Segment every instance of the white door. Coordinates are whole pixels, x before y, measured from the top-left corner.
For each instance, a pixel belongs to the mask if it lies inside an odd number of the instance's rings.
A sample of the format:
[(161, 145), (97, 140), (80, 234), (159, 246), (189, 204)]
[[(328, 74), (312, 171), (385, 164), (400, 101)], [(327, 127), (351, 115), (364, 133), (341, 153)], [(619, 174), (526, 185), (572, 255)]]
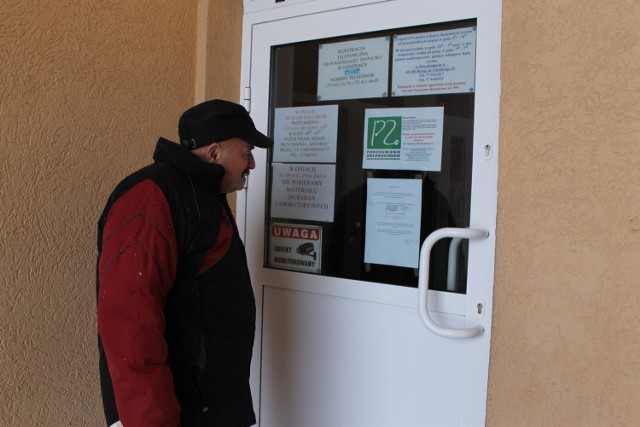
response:
[[(257, 126), (277, 139), (274, 151), (254, 150), (257, 167), (251, 174), (248, 189), (238, 195), (238, 220), (245, 242), (257, 302), (258, 320), (252, 372), (254, 402), (261, 427), (424, 426), (484, 426), (490, 344), (496, 212), (501, 0), (400, 0), (370, 3), (364, 0), (264, 2), (246, 1), (243, 47), (243, 93)], [(369, 143), (388, 144), (394, 136), (389, 127), (382, 131), (384, 123), (401, 126), (402, 150), (381, 153), (395, 156), (396, 163), (369, 156)]]

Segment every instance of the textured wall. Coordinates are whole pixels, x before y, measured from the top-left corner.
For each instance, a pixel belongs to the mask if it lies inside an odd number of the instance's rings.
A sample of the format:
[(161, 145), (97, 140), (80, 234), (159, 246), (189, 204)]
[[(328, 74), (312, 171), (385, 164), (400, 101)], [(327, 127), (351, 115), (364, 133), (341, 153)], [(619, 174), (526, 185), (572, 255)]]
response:
[(640, 3), (634, 0), (599, 1), (593, 0), (503, 0), (503, 37), (498, 238), (493, 335), (487, 425), (492, 426), (640, 426), (640, 334), (636, 329), (640, 315), (640, 92)]
[(205, 99), (221, 98), (238, 102), (240, 91), (240, 71), (242, 40), (242, 26), (243, 10), (241, 1), (233, 0), (225, 0), (213, 2), (208, 9), (209, 21), (207, 32), (206, 69)]
[(18, 427), (49, 426), (97, 426), (103, 424), (98, 387), (95, 318), (95, 223), (113, 185), (126, 174), (149, 162), (157, 136), (176, 137), (177, 116), (193, 101), (196, 1), (150, 0), (4, 0), (0, 9), (0, 132), (0, 416), (0, 424)]

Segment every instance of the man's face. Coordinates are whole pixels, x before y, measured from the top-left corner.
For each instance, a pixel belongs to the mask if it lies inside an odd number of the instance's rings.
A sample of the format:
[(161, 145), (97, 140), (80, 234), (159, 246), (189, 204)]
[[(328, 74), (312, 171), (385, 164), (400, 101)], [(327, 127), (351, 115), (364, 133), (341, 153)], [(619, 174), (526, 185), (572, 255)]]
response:
[(250, 171), (255, 168), (255, 162), (252, 152), (254, 147), (246, 142), (238, 138), (233, 138), (220, 143), (216, 156), (216, 162), (224, 167), (225, 171), (221, 184), (221, 189), (222, 193), (231, 193), (243, 189)]

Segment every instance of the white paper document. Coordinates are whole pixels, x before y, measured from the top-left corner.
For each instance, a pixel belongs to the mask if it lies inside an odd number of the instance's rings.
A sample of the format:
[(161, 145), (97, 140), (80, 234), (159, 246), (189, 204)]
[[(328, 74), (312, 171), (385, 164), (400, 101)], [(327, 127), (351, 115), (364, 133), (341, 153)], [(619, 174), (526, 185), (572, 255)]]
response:
[(394, 49), (392, 83), (392, 96), (405, 96), (450, 93), (464, 93), (475, 92), (476, 31), (475, 26), (457, 29), (415, 34), (399, 35), (394, 38)]
[(365, 237), (365, 263), (417, 268), (419, 259), (420, 231), (422, 195), (422, 181), (418, 179), (392, 179), (368, 178), (367, 184), (366, 228)]
[(275, 114), (273, 162), (284, 162), (335, 163), (336, 159), (337, 145), (338, 105), (328, 105), (324, 106), (276, 108)]
[(273, 179), (271, 199), (271, 217), (275, 218), (298, 219), (327, 222), (334, 222), (335, 176), (336, 166), (327, 164), (284, 164), (272, 163)]
[(318, 101), (364, 98), (384, 97), (388, 95), (389, 55), (390, 37), (379, 37), (375, 38), (355, 40), (344, 42), (324, 44), (319, 45), (318, 81), (317, 96)]

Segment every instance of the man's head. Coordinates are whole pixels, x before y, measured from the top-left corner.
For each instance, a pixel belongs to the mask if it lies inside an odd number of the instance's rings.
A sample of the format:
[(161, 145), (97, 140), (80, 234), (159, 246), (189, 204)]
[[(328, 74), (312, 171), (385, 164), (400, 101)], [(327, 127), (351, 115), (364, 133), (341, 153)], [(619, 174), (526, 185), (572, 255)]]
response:
[(233, 138), (220, 142), (215, 142), (203, 147), (197, 148), (191, 151), (205, 162), (222, 165), (225, 171), (221, 184), (221, 193), (231, 193), (243, 189), (246, 183), (246, 178), (249, 174), (251, 170), (255, 168), (255, 163), (252, 151), (254, 147), (246, 142), (239, 138)]
[(221, 186), (222, 193), (228, 193), (242, 189), (249, 171), (256, 167), (251, 151), (254, 147), (269, 148), (273, 146), (273, 141), (268, 137), (257, 130), (251, 118), (245, 108), (240, 105), (224, 100), (210, 100), (197, 105), (184, 112), (179, 121), (179, 136), (181, 145), (190, 150), (204, 161), (223, 165), (225, 172)]

